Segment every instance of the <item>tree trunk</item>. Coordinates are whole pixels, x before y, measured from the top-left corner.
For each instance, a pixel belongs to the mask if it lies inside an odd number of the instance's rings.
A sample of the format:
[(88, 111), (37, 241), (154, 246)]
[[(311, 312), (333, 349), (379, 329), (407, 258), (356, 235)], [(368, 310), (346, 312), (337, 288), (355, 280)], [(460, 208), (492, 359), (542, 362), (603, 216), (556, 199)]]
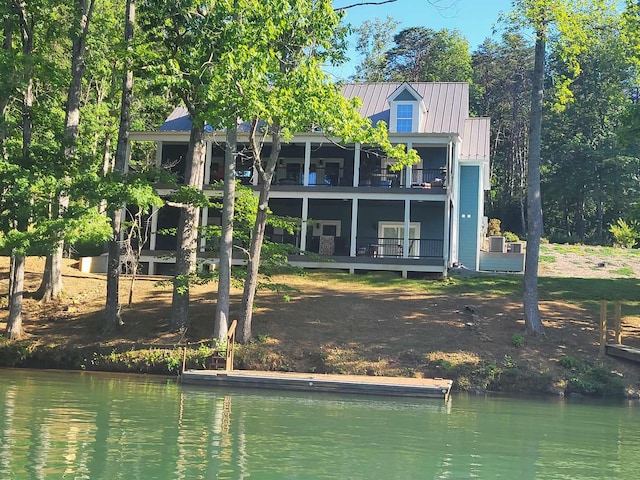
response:
[[(25, 58), (24, 85), (22, 100), (22, 156), (21, 160), (24, 166), (29, 167), (31, 160), (31, 151), (33, 128), (32, 110), (33, 106), (33, 70), (30, 64), (30, 59), (33, 53), (33, 45), (34, 25), (29, 21), (25, 2), (15, 5), (18, 14), (22, 41), (22, 52)], [(16, 254), (14, 249), (12, 253), (12, 269), (10, 281), (9, 315), (4, 335), (13, 340), (20, 340), (24, 335), (22, 323), (22, 302), (24, 295), (25, 253), (21, 250), (20, 254)], [(16, 222), (16, 229), (20, 232), (28, 232), (28, 218), (18, 218)]]
[[(68, 91), (65, 118), (63, 142), (63, 157), (67, 165), (75, 163), (76, 147), (79, 134), (80, 110), (82, 87), (82, 82), (86, 66), (84, 59), (88, 30), (95, 2), (91, 0), (79, 0), (79, 16), (77, 30), (73, 39), (71, 65), (71, 80)], [(58, 238), (51, 254), (47, 256), (47, 264), (50, 268), (45, 268), (42, 281), (38, 291), (38, 297), (44, 302), (48, 302), (59, 296), (62, 292), (62, 274), (63, 240)], [(54, 218), (60, 217), (68, 207), (69, 200), (66, 192), (61, 191), (53, 202), (57, 202), (53, 209)]]
[[(112, 236), (108, 246), (107, 279), (107, 291), (105, 308), (103, 318), (103, 331), (107, 333), (114, 331), (123, 324), (120, 314), (119, 295), (119, 281), (121, 264), (120, 259), (121, 213), (118, 209), (109, 212), (112, 229)], [(127, 68), (123, 76), (120, 119), (114, 166), (115, 171), (121, 173), (125, 172), (127, 157), (128, 138), (131, 120), (131, 109), (134, 79), (129, 60), (127, 60)], [(129, 50), (134, 38), (135, 12), (135, 0), (127, 0), (125, 12), (125, 25), (124, 38)]]
[[(191, 205), (183, 205), (180, 209), (180, 215), (177, 230), (177, 242), (170, 327), (174, 331), (187, 328), (189, 319), (188, 314), (190, 296), (189, 295), (190, 275), (196, 271), (197, 252), (198, 226), (200, 207)], [(194, 118), (191, 130), (189, 147), (186, 158), (185, 178), (189, 187), (201, 189), (203, 182), (206, 153), (205, 133), (203, 124), (197, 124)]]
[(19, 340), (23, 338), (24, 334), (22, 323), (22, 302), (24, 294), (25, 254), (12, 254), (12, 277), (10, 280), (12, 287), (12, 294), (9, 303), (9, 315), (5, 332), (5, 336), (12, 340)]
[(235, 193), (235, 177), (237, 150), (237, 128), (227, 128), (226, 141), (223, 195), (223, 206), (221, 222), (221, 235), (219, 248), (218, 283), (217, 303), (214, 322), (214, 337), (221, 341), (225, 341), (230, 321), (229, 316), (231, 277), (231, 268), (233, 249), (233, 228)]
[(268, 164), (264, 173), (262, 170), (258, 146), (252, 137), (252, 150), (254, 150), (254, 161), (261, 174), (261, 181), (258, 208), (252, 234), (248, 264), (243, 293), (241, 318), (239, 324), (239, 342), (249, 342), (252, 336), (252, 313), (258, 278), (262, 244), (263, 244), (268, 214), (268, 205), (273, 175), (281, 149), (281, 136), (278, 128), (274, 127), (272, 138), (272, 148)]
[(529, 159), (527, 171), (527, 199), (528, 227), (524, 282), (524, 304), (525, 326), (528, 331), (536, 335), (543, 334), (544, 330), (541, 319), (538, 302), (538, 274), (539, 252), (543, 226), (540, 180), (541, 152), (541, 139), (545, 50), (545, 33), (539, 30), (536, 36), (534, 69), (531, 108)]
[(44, 303), (50, 302), (61, 294), (63, 289), (62, 276), (62, 266), (63, 248), (62, 244), (58, 244), (55, 251), (51, 254), (47, 255), (41, 284), (34, 296)]

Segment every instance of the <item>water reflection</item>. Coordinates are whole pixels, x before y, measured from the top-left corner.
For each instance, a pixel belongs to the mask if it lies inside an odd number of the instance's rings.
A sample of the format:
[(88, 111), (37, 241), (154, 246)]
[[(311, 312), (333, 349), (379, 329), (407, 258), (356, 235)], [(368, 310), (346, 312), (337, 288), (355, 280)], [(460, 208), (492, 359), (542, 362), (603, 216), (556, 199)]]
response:
[(640, 424), (636, 406), (620, 403), (613, 404), (456, 396), (447, 404), (432, 400), (333, 396), (318, 394), (283, 394), (265, 391), (182, 388), (171, 380), (88, 374), (2, 370), (0, 374), (0, 479), (90, 478), (95, 479), (334, 478), (364, 479), (421, 478), (582, 478), (634, 478), (640, 463), (637, 457)]

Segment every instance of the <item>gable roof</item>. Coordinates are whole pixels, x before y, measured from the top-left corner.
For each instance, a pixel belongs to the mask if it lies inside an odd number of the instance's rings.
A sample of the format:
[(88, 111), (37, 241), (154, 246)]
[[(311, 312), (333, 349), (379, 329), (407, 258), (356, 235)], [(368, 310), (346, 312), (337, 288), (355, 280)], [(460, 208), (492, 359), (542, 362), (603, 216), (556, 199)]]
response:
[[(419, 133), (447, 133), (462, 134), (464, 130), (464, 123), (469, 114), (469, 83), (455, 82), (413, 82), (409, 84), (421, 97), (428, 112), (419, 128)], [(398, 82), (348, 84), (343, 87), (342, 93), (347, 98), (361, 97), (362, 105), (359, 111), (362, 115), (369, 118), (375, 123), (381, 119), (389, 125), (390, 115), (390, 106), (388, 102), (389, 97), (403, 84)]]
[[(347, 84), (342, 89), (342, 94), (347, 98), (361, 97), (362, 105), (359, 111), (362, 115), (371, 119), (374, 124), (381, 120), (389, 124), (390, 118), (390, 111), (389, 98), (403, 85), (408, 85), (420, 95), (427, 112), (418, 128), (418, 133), (453, 134), (463, 135), (465, 126), (469, 113), (469, 83), (455, 82), (414, 82), (409, 84), (398, 82)], [(188, 131), (191, 127), (191, 121), (187, 110), (183, 107), (176, 107), (159, 129), (161, 131)], [(246, 131), (245, 126), (240, 124), (239, 130)]]

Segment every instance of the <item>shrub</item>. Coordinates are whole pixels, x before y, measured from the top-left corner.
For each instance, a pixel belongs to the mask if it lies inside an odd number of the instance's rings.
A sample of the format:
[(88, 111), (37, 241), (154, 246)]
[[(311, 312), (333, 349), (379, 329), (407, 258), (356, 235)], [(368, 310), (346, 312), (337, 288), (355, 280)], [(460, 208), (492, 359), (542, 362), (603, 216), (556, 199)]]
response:
[(618, 377), (612, 374), (602, 367), (593, 365), (571, 356), (564, 356), (559, 359), (559, 364), (569, 371), (566, 379), (567, 389), (569, 393), (573, 392), (588, 395), (606, 397), (621, 397), (624, 386), (622, 380)]
[(497, 236), (501, 235), (501, 221), (498, 219), (490, 219), (488, 223), (488, 235), (491, 236)]
[(509, 242), (519, 242), (520, 240), (520, 238), (515, 233), (509, 232), (504, 232), (503, 235), (506, 241)]
[(636, 243), (637, 238), (640, 236), (640, 227), (635, 223), (627, 223), (621, 218), (619, 218), (616, 223), (610, 226), (609, 230), (614, 238), (614, 246), (625, 248), (632, 248)]

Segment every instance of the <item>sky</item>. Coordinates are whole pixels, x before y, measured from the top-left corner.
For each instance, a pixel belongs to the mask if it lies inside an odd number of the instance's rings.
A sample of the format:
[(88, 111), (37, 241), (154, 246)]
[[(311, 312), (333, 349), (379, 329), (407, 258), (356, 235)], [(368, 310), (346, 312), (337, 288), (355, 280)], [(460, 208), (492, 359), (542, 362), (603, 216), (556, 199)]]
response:
[[(365, 20), (372, 20), (377, 17), (383, 19), (388, 15), (401, 22), (395, 31), (398, 32), (404, 28), (415, 26), (422, 26), (436, 30), (445, 28), (450, 30), (457, 29), (469, 40), (471, 52), (475, 50), (486, 38), (492, 36), (492, 29), (499, 16), (500, 12), (509, 12), (511, 5), (511, 0), (440, 0), (436, 1), (418, 0), (398, 0), (394, 2), (377, 6), (369, 5), (359, 6), (348, 9), (346, 18), (347, 22), (357, 27)], [(355, 52), (351, 49), (349, 53), (352, 61), (339, 68), (330, 70), (339, 79), (346, 79), (354, 73), (354, 65), (358, 63)], [(334, 0), (334, 7), (338, 8), (358, 3), (365, 0)], [(432, 3), (436, 4), (441, 8), (436, 8)], [(499, 35), (493, 38), (499, 39)]]

